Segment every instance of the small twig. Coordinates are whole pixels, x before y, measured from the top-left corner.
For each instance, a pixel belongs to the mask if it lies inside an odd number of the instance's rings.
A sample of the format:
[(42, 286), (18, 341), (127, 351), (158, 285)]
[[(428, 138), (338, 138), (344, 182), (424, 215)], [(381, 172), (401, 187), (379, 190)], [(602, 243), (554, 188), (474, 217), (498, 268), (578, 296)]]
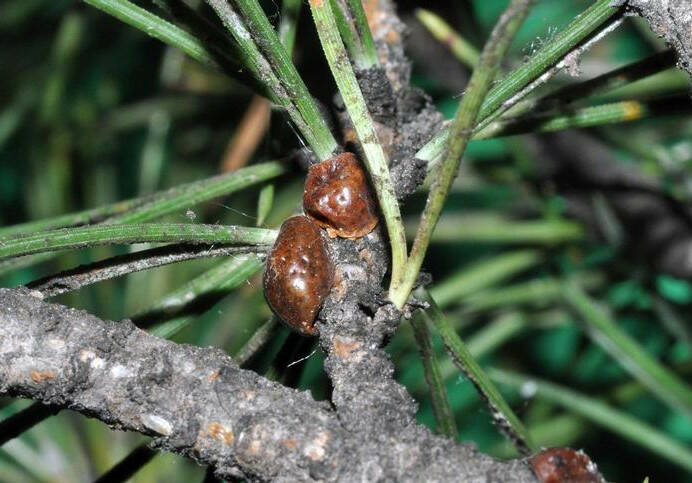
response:
[(118, 256), (99, 261), (36, 280), (26, 285), (30, 289), (38, 291), (46, 298), (77, 290), (83, 287), (99, 282), (119, 277), (127, 274), (150, 269), (187, 260), (210, 257), (220, 257), (258, 251), (258, 247), (236, 247), (224, 246), (214, 247), (187, 245), (168, 245), (163, 247), (159, 247)]
[(563, 56), (562, 59), (541, 75), (511, 97), (504, 101), (494, 110), (484, 107), (479, 115), (480, 121), (473, 129), (479, 130), (506, 112), (539, 87), (547, 82), (568, 66), (577, 62), (581, 55), (623, 23), (625, 17), (617, 17), (605, 27), (582, 44), (578, 46)]

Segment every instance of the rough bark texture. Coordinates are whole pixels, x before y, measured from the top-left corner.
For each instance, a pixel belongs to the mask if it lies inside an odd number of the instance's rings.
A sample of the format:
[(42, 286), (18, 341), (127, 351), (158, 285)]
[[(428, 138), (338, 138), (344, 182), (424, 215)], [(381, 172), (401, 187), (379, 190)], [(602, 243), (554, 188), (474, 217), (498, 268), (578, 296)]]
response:
[[(357, 406), (341, 411), (342, 402), (351, 399), (350, 393), (335, 397), (336, 412), (327, 403), (315, 402), (307, 392), (300, 392), (269, 381), (250, 371), (241, 369), (221, 350), (177, 344), (148, 335), (128, 321), (103, 321), (87, 313), (45, 302), (27, 289), (0, 289), (0, 392), (75, 410), (106, 422), (116, 429), (132, 430), (153, 436), (155, 448), (179, 453), (216, 467), (217, 476), (283, 481), (393, 481), (532, 482), (536, 480), (524, 462), (499, 463), (471, 448), (436, 436), (413, 422), (413, 403), (403, 390), (389, 391), (362, 377), (388, 378), (392, 369), (366, 347), (342, 339), (334, 344), (336, 362), (332, 362), (335, 387), (347, 392), (356, 385), (367, 394)], [(347, 366), (360, 383), (344, 382), (349, 376)]]
[(629, 10), (645, 18), (652, 30), (659, 36), (664, 38), (669, 45), (675, 49), (678, 55), (678, 65), (692, 76), (692, 7), (689, 0), (614, 0), (612, 5), (626, 5)]

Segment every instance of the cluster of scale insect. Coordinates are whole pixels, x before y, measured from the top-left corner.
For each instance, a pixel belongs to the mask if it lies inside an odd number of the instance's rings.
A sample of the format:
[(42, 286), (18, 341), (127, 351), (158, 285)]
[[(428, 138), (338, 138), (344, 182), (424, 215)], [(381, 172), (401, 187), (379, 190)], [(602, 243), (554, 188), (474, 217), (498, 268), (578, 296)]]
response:
[(303, 201), (304, 215), (293, 216), (282, 224), (276, 241), (268, 256), (263, 279), (264, 294), (271, 308), (289, 326), (303, 335), (316, 335), (315, 319), (332, 286), (335, 268), (327, 246), (327, 237), (358, 239), (371, 231), (377, 223), (377, 208), (365, 172), (353, 153), (343, 153), (310, 167), (305, 186)]

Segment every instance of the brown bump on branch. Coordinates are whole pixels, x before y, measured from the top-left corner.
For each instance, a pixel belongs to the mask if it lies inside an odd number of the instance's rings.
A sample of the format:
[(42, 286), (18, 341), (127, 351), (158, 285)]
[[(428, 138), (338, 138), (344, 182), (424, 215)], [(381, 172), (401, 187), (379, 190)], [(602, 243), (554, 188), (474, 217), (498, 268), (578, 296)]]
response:
[(297, 446), (295, 439), (285, 439), (280, 441), (281, 444), (285, 447), (290, 450), (295, 450)]
[(341, 359), (346, 360), (354, 358), (354, 354), (361, 349), (362, 344), (359, 342), (346, 337), (334, 336), (332, 344), (333, 349), (332, 353)]
[(229, 427), (219, 422), (213, 422), (208, 426), (207, 433), (210, 437), (223, 443), (227, 445), (233, 444), (234, 440), (234, 435)]
[(51, 370), (44, 370), (40, 371), (36, 370), (31, 371), (29, 376), (32, 381), (36, 383), (41, 383), (47, 381), (53, 380), (55, 376)]

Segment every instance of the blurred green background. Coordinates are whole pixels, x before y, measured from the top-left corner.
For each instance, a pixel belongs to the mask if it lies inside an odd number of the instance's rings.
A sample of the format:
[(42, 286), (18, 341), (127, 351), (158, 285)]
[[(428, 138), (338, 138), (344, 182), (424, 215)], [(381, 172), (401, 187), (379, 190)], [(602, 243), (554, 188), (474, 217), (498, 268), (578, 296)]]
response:
[[(616, 325), (689, 384), (692, 377), (690, 314), (692, 287), (688, 280), (662, 273), (632, 251), (612, 210), (597, 189), (586, 193), (601, 215), (592, 226), (570, 217), (563, 193), (539, 176), (526, 136), (472, 142), (424, 268), (433, 275), (432, 293), (485, 366), (504, 368), (553, 382), (650, 425), (688, 452), (692, 451), (692, 419), (657, 398), (586, 334), (581, 316), (560, 297), (563, 279), (578, 279), (594, 300), (607, 308)], [(4, 0), (0, 7), (0, 225), (4, 226), (71, 212), (145, 194), (220, 173), (227, 148), (251, 102), (251, 91), (93, 8), (73, 0)], [(0, 482), (88, 482), (106, 471), (146, 438), (109, 430), (105, 425), (64, 410), (0, 448)], [(499, 384), (540, 445), (581, 447), (596, 461), (608, 481), (692, 481), (689, 471), (647, 447), (645, 432), (626, 439), (576, 410), (523, 384), (520, 392)], [(692, 121), (685, 116), (674, 116), (590, 130), (621, 164), (633, 165), (684, 207), (690, 187), (687, 171), (692, 163)], [(143, 310), (155, 300), (219, 262), (213, 259), (185, 262), (105, 282), (56, 299), (61, 302), (116, 321)], [(257, 276), (209, 309), (174, 339), (194, 344), (213, 345), (235, 354), (269, 315)], [(494, 427), (472, 384), (453, 369), (439, 340), (434, 340), (461, 441), (474, 441), (481, 450), (501, 458), (516, 456)], [(325, 398), (330, 394), (319, 350), (282, 344), (298, 340), (282, 327), (271, 341), (252, 361), (249, 367)], [(631, 18), (581, 59), (583, 79), (640, 59), (662, 48), (643, 23)], [(581, 0), (540, 0), (514, 42), (510, 66), (522, 62), (591, 3)], [(407, 22), (416, 23), (412, 8), (420, 5), (442, 14), (478, 48), (507, 2), (470, 1), (439, 5), (435, 2), (401, 2), (400, 11)], [(436, 429), (420, 358), (408, 324), (404, 323), (388, 348), (396, 365), (397, 377), (420, 402), (419, 421)], [(258, 186), (170, 217), (168, 221), (255, 225)], [(315, 60), (322, 55), (306, 8), (299, 22), (295, 59), (311, 91), (323, 101), (329, 101), (326, 64)], [(0, 286), (14, 286), (83, 263), (127, 252), (127, 248), (103, 247), (64, 254), (53, 260), (26, 268), (0, 271)], [(182, 458), (161, 453), (132, 479), (138, 482), (202, 481), (205, 470)], [(454, 114), (465, 79), (437, 78), (414, 57), (413, 82), (427, 91), (447, 118)], [(300, 145), (281, 113), (273, 113), (268, 129), (247, 162), (278, 159)], [(275, 181), (275, 201), (267, 225), (276, 226), (299, 204), (303, 177), (298, 169)], [(641, 85), (639, 90), (687, 92), (687, 77), (670, 69)], [(1, 398), (1, 420), (28, 406), (30, 402)], [(425, 192), (406, 202), (405, 213), (414, 217), (423, 207)], [(277, 4), (266, 2), (271, 19), (279, 18)], [(564, 74), (551, 83), (552, 87), (575, 80)], [(418, 33), (412, 39), (446, 49)], [(286, 368), (289, 363), (311, 353), (306, 362)]]

